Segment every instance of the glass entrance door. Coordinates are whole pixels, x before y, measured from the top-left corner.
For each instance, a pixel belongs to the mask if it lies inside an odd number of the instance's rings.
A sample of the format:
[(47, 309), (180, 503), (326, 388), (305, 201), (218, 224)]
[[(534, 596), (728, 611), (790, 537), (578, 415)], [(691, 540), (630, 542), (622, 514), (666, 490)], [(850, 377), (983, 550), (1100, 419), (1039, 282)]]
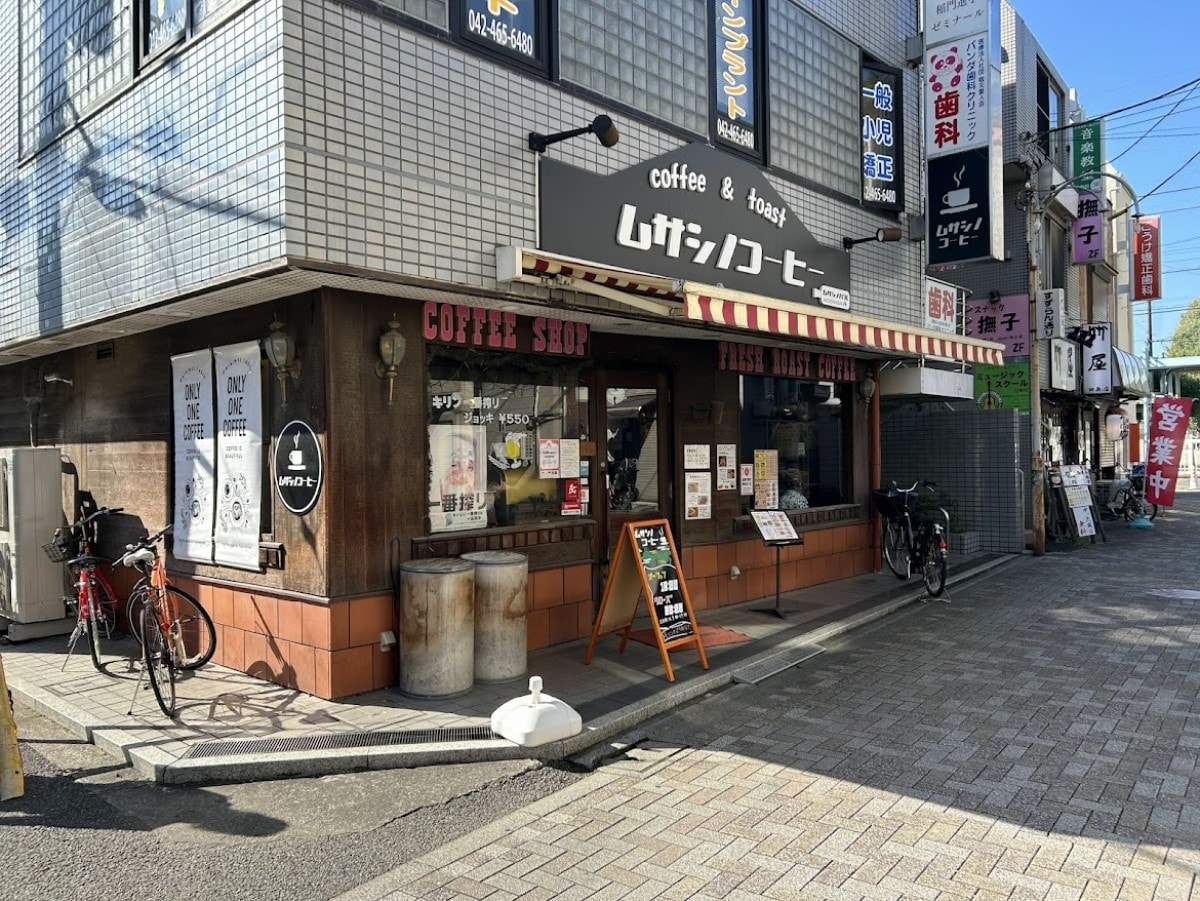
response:
[(604, 494), (601, 508), (604, 512), (607, 541), (604, 558), (610, 560), (622, 527), (629, 521), (669, 518), (671, 509), (670, 422), (666, 407), (667, 396), (665, 375), (651, 372), (608, 372), (604, 381), (603, 431), (606, 447), (601, 450)]

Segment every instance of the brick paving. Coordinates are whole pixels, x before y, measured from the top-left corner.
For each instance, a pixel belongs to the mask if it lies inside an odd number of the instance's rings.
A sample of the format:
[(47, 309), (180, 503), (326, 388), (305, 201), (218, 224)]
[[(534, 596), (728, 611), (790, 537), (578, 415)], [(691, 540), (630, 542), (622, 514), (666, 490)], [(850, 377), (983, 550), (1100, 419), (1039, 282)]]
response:
[(349, 892), (342, 901), (405, 901), (409, 899), (906, 899), (1187, 899), (1200, 889), (1200, 780), (1196, 779), (1200, 744), (1200, 581), (1193, 565), (1200, 542), (1200, 495), (1188, 494), (1148, 532), (1107, 522), (1108, 541), (1038, 558), (1028, 557), (953, 590), (954, 603), (918, 605), (834, 640), (824, 654), (757, 685), (736, 685), (642, 727), (654, 748), (607, 764), (576, 785)]

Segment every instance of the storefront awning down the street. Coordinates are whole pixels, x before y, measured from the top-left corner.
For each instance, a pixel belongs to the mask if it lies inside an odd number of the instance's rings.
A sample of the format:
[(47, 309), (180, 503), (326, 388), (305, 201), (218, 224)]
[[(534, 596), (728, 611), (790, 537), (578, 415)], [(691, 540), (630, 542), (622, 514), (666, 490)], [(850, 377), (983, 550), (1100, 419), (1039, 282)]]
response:
[(715, 286), (615, 268), (526, 248), (498, 247), (497, 252), (498, 281), (557, 285), (571, 290), (599, 295), (644, 312), (762, 335), (785, 336), (821, 343), (898, 356), (925, 356), (967, 363), (1003, 364), (1003, 344), (863, 317), (844, 311), (786, 301)]
[(1130, 352), (1114, 347), (1112, 351), (1112, 356), (1116, 365), (1117, 375), (1117, 382), (1114, 386), (1118, 394), (1127, 397), (1144, 397), (1150, 395), (1150, 376), (1148, 368), (1143, 360)]

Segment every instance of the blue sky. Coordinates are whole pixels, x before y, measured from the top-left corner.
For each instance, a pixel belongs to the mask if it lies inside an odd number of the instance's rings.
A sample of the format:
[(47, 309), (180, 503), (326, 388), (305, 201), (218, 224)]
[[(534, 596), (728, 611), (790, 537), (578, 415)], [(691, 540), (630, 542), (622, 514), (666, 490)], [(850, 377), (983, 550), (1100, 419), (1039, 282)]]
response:
[[(1105, 0), (1009, 0), (1035, 36), (1068, 88), (1075, 88), (1089, 118), (1150, 99), (1200, 77), (1200, 54), (1197, 50), (1194, 3), (1172, 0), (1142, 5)], [(1163, 284), (1161, 300), (1134, 304), (1136, 353), (1146, 353), (1148, 306), (1152, 312), (1154, 353), (1164, 353), (1183, 309), (1200, 294), (1200, 155), (1190, 158), (1200, 150), (1200, 89), (1199, 85), (1150, 104), (1106, 119), (1106, 154), (1141, 198), (1141, 213), (1162, 215)]]

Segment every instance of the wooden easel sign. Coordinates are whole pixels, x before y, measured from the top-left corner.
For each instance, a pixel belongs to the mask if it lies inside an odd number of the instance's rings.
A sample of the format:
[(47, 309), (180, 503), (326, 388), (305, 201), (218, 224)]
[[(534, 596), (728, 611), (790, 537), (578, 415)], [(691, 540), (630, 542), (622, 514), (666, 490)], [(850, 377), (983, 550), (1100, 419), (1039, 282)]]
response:
[(667, 519), (628, 523), (622, 528), (584, 662), (590, 665), (599, 637), (622, 630), (619, 652), (623, 653), (629, 638), (640, 598), (646, 596), (654, 633), (668, 681), (675, 681), (669, 654), (671, 650), (695, 646), (703, 669), (708, 669), (708, 663), (686, 585), (680, 570), (677, 552)]

